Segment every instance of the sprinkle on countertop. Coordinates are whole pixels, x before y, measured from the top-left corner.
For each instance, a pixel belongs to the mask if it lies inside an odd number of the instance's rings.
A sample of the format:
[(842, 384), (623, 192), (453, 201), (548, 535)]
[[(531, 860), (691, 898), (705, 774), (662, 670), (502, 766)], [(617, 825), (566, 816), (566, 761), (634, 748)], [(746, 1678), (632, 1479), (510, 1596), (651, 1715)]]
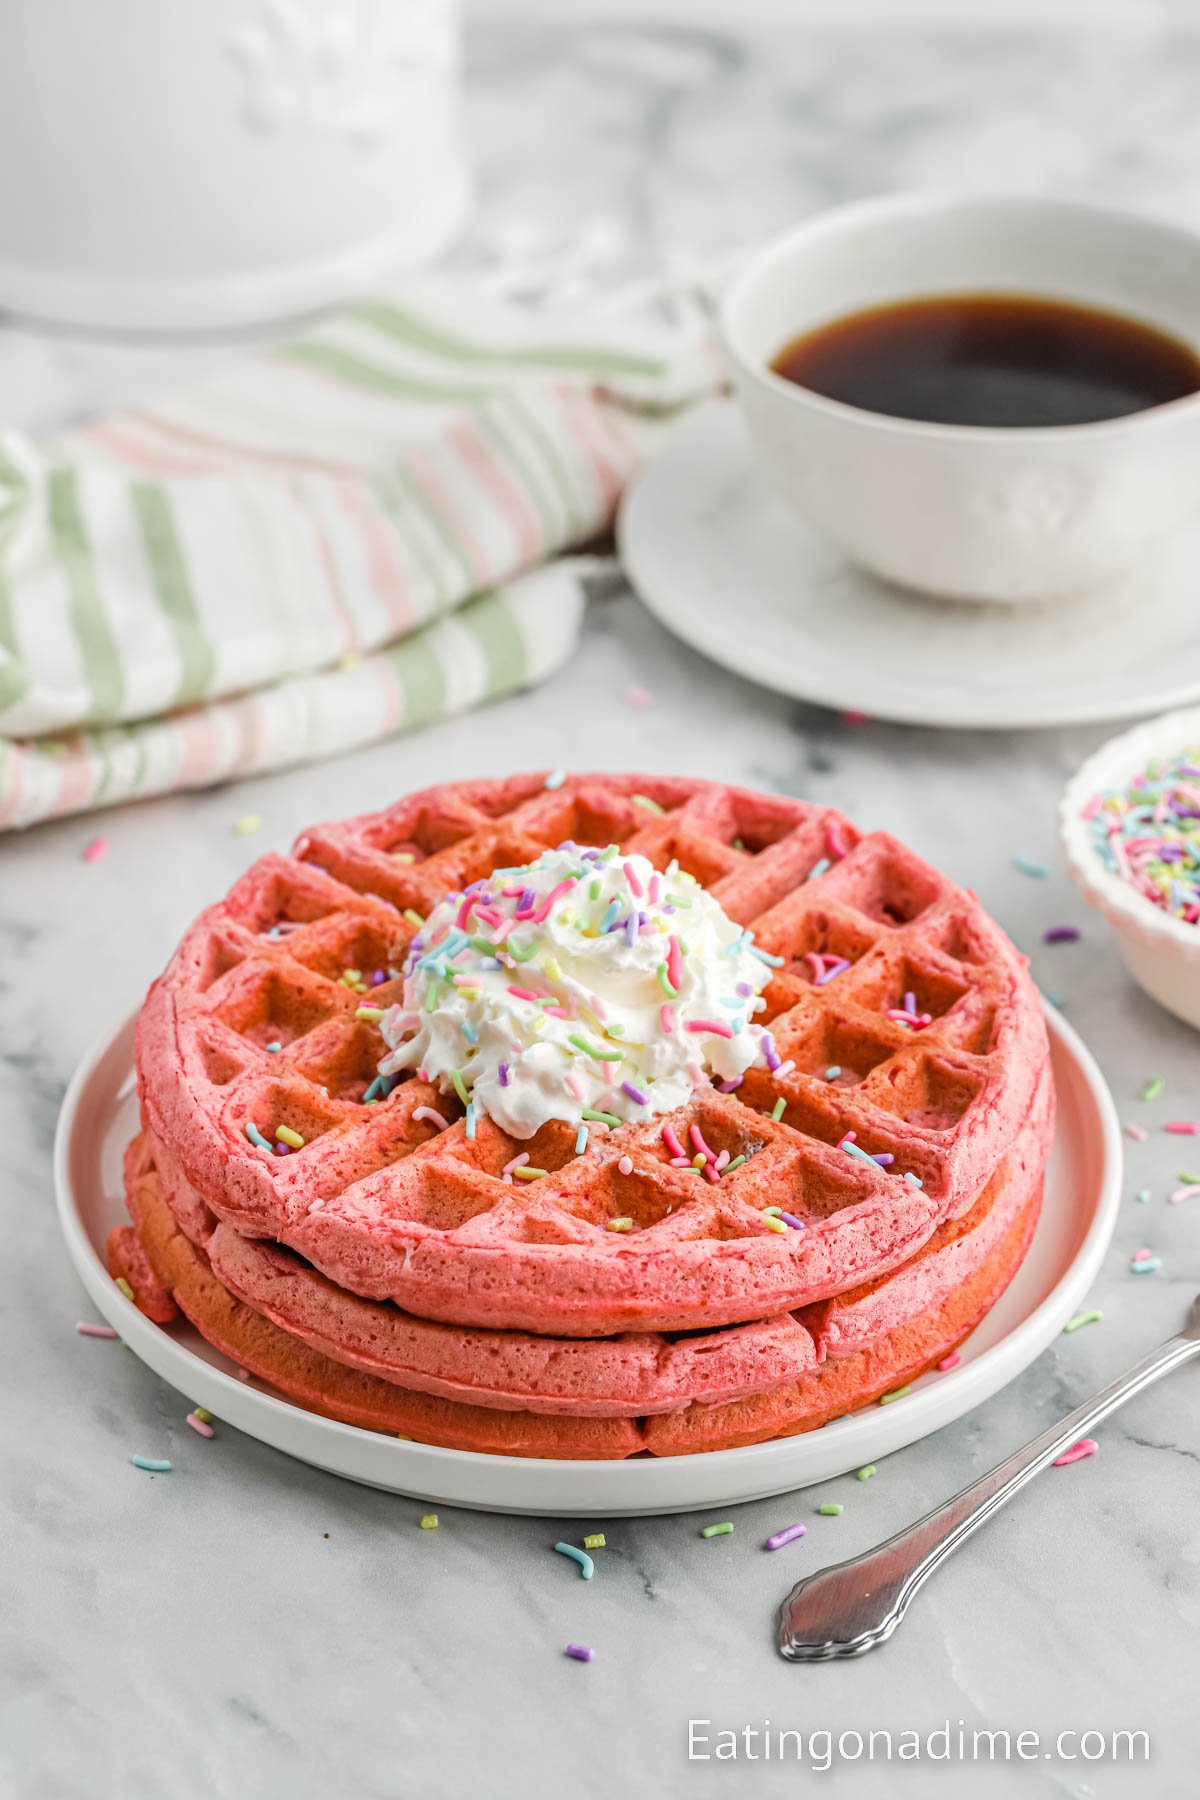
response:
[(807, 1528), (804, 1524), (798, 1523), (782, 1529), (768, 1537), (765, 1541), (765, 1548), (770, 1551), (777, 1550), (807, 1534)]
[(590, 1580), (594, 1577), (595, 1567), (592, 1557), (584, 1551), (575, 1546), (562, 1542), (558, 1542), (553, 1546), (556, 1552), (579, 1563), (581, 1579)]

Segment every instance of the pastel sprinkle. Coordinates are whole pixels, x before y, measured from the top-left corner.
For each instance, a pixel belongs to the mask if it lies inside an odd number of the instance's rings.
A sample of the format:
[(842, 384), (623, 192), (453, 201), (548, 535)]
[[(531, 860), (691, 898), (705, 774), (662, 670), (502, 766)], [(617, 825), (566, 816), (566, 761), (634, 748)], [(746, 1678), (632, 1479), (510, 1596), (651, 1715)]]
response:
[(292, 1128), (285, 1125), (276, 1127), (276, 1138), (290, 1148), (296, 1150), (303, 1148), (306, 1140)]
[(1102, 1321), (1103, 1313), (1101, 1309), (1090, 1309), (1074, 1315), (1063, 1327), (1064, 1334), (1069, 1334), (1091, 1323)]
[(567, 1644), (565, 1651), (566, 1656), (581, 1662), (590, 1662), (595, 1659), (596, 1651), (591, 1647), (579, 1644)]
[(576, 1135), (575, 1146), (575, 1154), (582, 1155), (588, 1147), (588, 1134), (587, 1125), (581, 1122)]
[(1149, 1135), (1145, 1128), (1133, 1121), (1124, 1126), (1125, 1135), (1133, 1141), (1138, 1142), (1146, 1141)]
[(526, 1164), (513, 1167), (512, 1172), (514, 1178), (527, 1181), (531, 1181), (543, 1178), (547, 1173), (546, 1169)]
[[(679, 996), (680, 989), (672, 984), (669, 973), (668, 964), (664, 961), (659, 964), (656, 971), (656, 979), (663, 992), (667, 995), (669, 1000), (676, 1000)], [(661, 1012), (665, 1013), (670, 1009), (663, 1007)], [(668, 1028), (664, 1024), (664, 1030)]]
[(92, 864), (98, 862), (106, 854), (108, 847), (108, 839), (103, 836), (98, 836), (90, 841), (84, 848), (81, 854), (81, 858), (85, 863)]
[(425, 921), (421, 914), (412, 908), (405, 908), (401, 916), (409, 923), (419, 930), (424, 926)]
[(436, 1126), (439, 1131), (449, 1130), (449, 1123), (439, 1111), (427, 1105), (423, 1105), (414, 1109), (412, 1116), (414, 1122), (428, 1121)]
[(807, 881), (813, 881), (828, 871), (832, 864), (828, 857), (823, 857), (811, 867), (806, 878)]
[(457, 1095), (465, 1108), (470, 1102), (470, 1096), (466, 1087), (464, 1079), (460, 1070), (456, 1068), (451, 1071), (451, 1080)]
[(783, 1117), (786, 1107), (786, 1100), (782, 1095), (775, 1100), (770, 1116), (774, 1122), (779, 1122)]
[(1149, 1202), (1151, 1198), (1151, 1190), (1148, 1188), (1143, 1188), (1138, 1190), (1135, 1196), (1135, 1200), (1141, 1204), (1145, 1204)]
[(1168, 1133), (1179, 1135), (1193, 1135), (1200, 1134), (1200, 1123), (1192, 1121), (1169, 1121), (1164, 1126), (1164, 1130)]
[(504, 1165), (501, 1174), (504, 1181), (511, 1182), (512, 1176), (522, 1167), (528, 1164), (530, 1160), (530, 1153), (526, 1151), (518, 1154)]
[(1150, 1274), (1158, 1271), (1162, 1267), (1161, 1258), (1152, 1254), (1139, 1252), (1131, 1261), (1130, 1272), (1137, 1275)]
[(912, 1391), (910, 1383), (896, 1390), (881, 1395), (879, 1399), (879, 1405), (889, 1404), (909, 1395)]
[(1064, 925), (1047, 928), (1043, 933), (1043, 942), (1049, 944), (1078, 941), (1081, 935), (1079, 929), (1073, 926)]
[(435, 1513), (428, 1513), (423, 1515), (419, 1522), (419, 1527), (423, 1530), (435, 1530), (439, 1528), (439, 1516)]
[(651, 707), (654, 703), (654, 696), (651, 690), (638, 685), (630, 685), (624, 692), (624, 701), (630, 707), (641, 710)]
[(699, 1535), (704, 1539), (711, 1539), (719, 1536), (730, 1535), (734, 1530), (734, 1525), (729, 1521), (707, 1525), (700, 1529)]
[(613, 1129), (619, 1128), (621, 1121), (619, 1117), (609, 1112), (588, 1107), (582, 1107), (581, 1112), (582, 1119), (603, 1123)]
[(625, 1233), (631, 1231), (633, 1227), (633, 1219), (629, 1216), (622, 1216), (608, 1220), (607, 1230), (619, 1233)]
[(620, 1062), (623, 1058), (623, 1053), (619, 1051), (607, 1051), (594, 1044), (580, 1033), (574, 1033), (568, 1035), (568, 1042), (582, 1053), (595, 1060), (607, 1062)]
[(593, 1559), (583, 1550), (563, 1542), (557, 1542), (554, 1546), (555, 1551), (579, 1563), (581, 1579), (589, 1580), (593, 1578), (595, 1570)]
[(92, 1338), (110, 1340), (118, 1340), (119, 1333), (111, 1326), (84, 1321), (78, 1321), (75, 1326), (76, 1332), (80, 1335)]
[(649, 796), (634, 793), (631, 797), (631, 803), (645, 810), (661, 815), (664, 811), (663, 807)]
[(251, 813), (242, 816), (235, 823), (233, 828), (236, 835), (244, 836), (256, 833), (262, 827), (262, 817), (257, 814)]
[(466, 1106), (464, 1123), (465, 1135), (468, 1140), (474, 1140), (476, 1135), (476, 1111), (473, 1101)]
[(1093, 795), (1081, 814), (1090, 827), (1093, 849), (1105, 867), (1162, 912), (1191, 925), (1200, 922), (1200, 748), (1188, 746), (1172, 759), (1156, 759), (1124, 786)]
[(769, 1536), (765, 1541), (765, 1548), (770, 1551), (775, 1551), (794, 1541), (807, 1535), (807, 1525), (797, 1523), (783, 1529)]
[(874, 1477), (877, 1473), (877, 1467), (873, 1464), (868, 1464), (858, 1469), (856, 1473), (856, 1477), (860, 1482), (864, 1482)]
[(1013, 867), (1020, 873), (1028, 877), (1041, 879), (1046, 877), (1048, 872), (1046, 867), (1042, 864), (1024, 854), (1019, 853), (1013, 856)]
[(1160, 1096), (1165, 1086), (1164, 1079), (1160, 1076), (1154, 1076), (1146, 1083), (1141, 1092), (1140, 1099), (1144, 1102), (1151, 1102)]
[(277, 1053), (281, 1051), (283, 1047), (281, 1041), (275, 1040), (265, 1044), (264, 1048), (267, 1053)]
[(961, 1354), (957, 1350), (952, 1352), (938, 1362), (937, 1367), (939, 1371), (948, 1371), (956, 1367), (961, 1361)]
[(1172, 1192), (1169, 1198), (1169, 1204), (1177, 1205), (1200, 1194), (1200, 1184), (1194, 1184), (1181, 1187)]
[(825, 1081), (834, 1081), (841, 1075), (842, 1069), (840, 1065), (834, 1064), (826, 1068), (824, 1075)]
[(633, 1162), (631, 1157), (626, 1154), (621, 1157), (618, 1162), (618, 1169), (621, 1174), (627, 1176), (633, 1172)]
[(133, 1466), (146, 1472), (159, 1473), (171, 1472), (173, 1466), (170, 1460), (150, 1458), (135, 1454), (130, 1459)]
[(205, 1438), (212, 1439), (215, 1435), (212, 1427), (206, 1420), (201, 1418), (197, 1411), (191, 1411), (186, 1415), (185, 1422), (195, 1432)]
[(844, 1509), (843, 1504), (834, 1502), (827, 1502), (821, 1504), (817, 1509), (819, 1515), (830, 1517), (842, 1516)]
[(562, 786), (566, 778), (565, 771), (560, 769), (553, 772), (545, 778), (544, 787), (548, 790), (556, 790)]
[(1096, 1441), (1090, 1438), (1084, 1438), (1054, 1460), (1053, 1466), (1069, 1466), (1096, 1454), (1099, 1447)]
[(252, 1121), (247, 1120), (244, 1125), (244, 1132), (247, 1139), (254, 1147), (271, 1151), (271, 1145), (269, 1141)]
[(135, 1296), (133, 1288), (127, 1279), (124, 1276), (115, 1278), (114, 1284), (121, 1293), (131, 1302), (135, 1301)]

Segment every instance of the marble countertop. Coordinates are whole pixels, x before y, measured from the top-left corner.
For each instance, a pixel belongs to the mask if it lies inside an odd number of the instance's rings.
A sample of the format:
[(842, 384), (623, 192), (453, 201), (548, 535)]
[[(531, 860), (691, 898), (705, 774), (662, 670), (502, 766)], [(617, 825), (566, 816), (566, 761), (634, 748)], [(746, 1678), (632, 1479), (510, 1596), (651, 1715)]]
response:
[[(823, 1777), (833, 1791), (1064, 1794), (1188, 1795), (1199, 1738), (1194, 1694), (1200, 1582), (1195, 1376), (1177, 1374), (1105, 1425), (1098, 1458), (1043, 1477), (939, 1574), (892, 1646), (858, 1664), (790, 1668), (773, 1652), (773, 1613), (797, 1574), (886, 1537), (1082, 1398), (1181, 1322), (1200, 1264), (1200, 1213), (1165, 1204), (1187, 1150), (1160, 1131), (1128, 1147), (1127, 1203), (1094, 1297), (1104, 1323), (1062, 1339), (1002, 1395), (932, 1439), (880, 1463), (877, 1477), (736, 1510), (734, 1536), (704, 1543), (692, 1517), (610, 1522), (598, 1578), (585, 1589), (549, 1547), (576, 1525), (442, 1511), (437, 1533), (417, 1529), (424, 1507), (323, 1476), (221, 1426), (210, 1444), (183, 1428), (184, 1400), (119, 1347), (75, 1336), (74, 1320), (90, 1313), (57, 1238), (48, 1169), (56, 1110), (76, 1059), (139, 995), (202, 900), (220, 893), (255, 854), (285, 844), (309, 820), (379, 805), (408, 787), (493, 766), (497, 742), (514, 768), (591, 760), (600, 741), (623, 766), (710, 774), (839, 805), (866, 826), (886, 825), (986, 898), (1100, 1059), (1123, 1115), (1151, 1126), (1200, 1113), (1196, 1039), (1130, 985), (1106, 935), (1056, 868), (1052, 809), (1062, 782), (1103, 730), (977, 735), (847, 723), (761, 692), (686, 651), (620, 590), (592, 605), (578, 658), (537, 695), (312, 769), (106, 814), (107, 857), (80, 862), (95, 821), (73, 820), (0, 843), (2, 1189), (7, 1267), (0, 1789), (23, 1796), (275, 1796), (637, 1795), (798, 1792), (806, 1774), (789, 1764), (688, 1762), (688, 1722), (841, 1730), (1145, 1728), (1155, 1746), (1148, 1771), (1067, 1759), (931, 1776), (923, 1765), (847, 1764)], [(732, 244), (844, 196), (900, 185), (1064, 187), (1200, 218), (1200, 36), (1157, 29), (1095, 32), (775, 31), (758, 39), (715, 30), (479, 24), (471, 51), (473, 119), (484, 186), (477, 236), (562, 239), (585, 218), (612, 221), (632, 261)], [(228, 359), (230, 347), (106, 345), (9, 325), (0, 330), (0, 388), (8, 421), (50, 428)], [(762, 1555), (764, 1535), (829, 1498), (846, 1503), (793, 1550)], [(153, 1481), (129, 1466), (133, 1450), (170, 1454), (175, 1473)], [(1152, 1279), (1129, 1277), (1130, 1252), (1144, 1242), (1163, 1258)], [(1042, 928), (1078, 922), (1082, 943), (1042, 948)], [(653, 708), (633, 713), (621, 696), (633, 681), (654, 690)], [(590, 1667), (563, 1659), (569, 1640), (597, 1646)], [(1049, 865), (1045, 881), (1016, 872), (1017, 851)], [(264, 820), (257, 837), (235, 836), (233, 821), (252, 811)], [(1161, 1102), (1136, 1100), (1150, 1074), (1166, 1081)]]

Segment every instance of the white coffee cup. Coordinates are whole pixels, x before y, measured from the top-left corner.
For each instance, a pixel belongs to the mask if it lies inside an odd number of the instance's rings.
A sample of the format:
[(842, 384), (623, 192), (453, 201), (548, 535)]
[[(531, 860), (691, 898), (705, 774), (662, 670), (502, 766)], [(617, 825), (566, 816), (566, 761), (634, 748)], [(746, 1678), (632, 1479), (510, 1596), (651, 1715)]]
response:
[(762, 466), (780, 492), (859, 564), (893, 582), (947, 598), (1014, 603), (1052, 598), (1100, 584), (1125, 571), (1151, 543), (1200, 511), (1200, 394), (1098, 424), (1027, 428), (948, 426), (880, 415), (823, 397), (773, 373), (769, 363), (794, 337), (833, 320), (888, 301), (964, 292), (1040, 295), (1105, 308), (1161, 328), (1200, 348), (1200, 235), (1156, 220), (1080, 202), (1021, 198), (898, 197), (864, 202), (818, 216), (765, 247), (734, 280), (723, 298), (722, 329), (740, 403)]

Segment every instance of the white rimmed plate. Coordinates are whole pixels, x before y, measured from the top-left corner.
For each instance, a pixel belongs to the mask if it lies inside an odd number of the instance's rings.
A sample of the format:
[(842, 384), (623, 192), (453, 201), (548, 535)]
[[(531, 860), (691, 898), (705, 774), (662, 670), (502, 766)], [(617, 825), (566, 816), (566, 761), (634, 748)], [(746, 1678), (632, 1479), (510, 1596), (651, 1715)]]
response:
[(1012, 1380), (1051, 1342), (1085, 1296), (1099, 1268), (1117, 1219), (1122, 1169), (1121, 1140), (1113, 1103), (1097, 1066), (1077, 1035), (1057, 1014), (1047, 1015), (1058, 1096), (1058, 1121), (1042, 1216), (1029, 1254), (1006, 1293), (962, 1348), (962, 1361), (953, 1371), (924, 1377), (900, 1402), (870, 1408), (811, 1433), (750, 1447), (674, 1458), (611, 1462), (508, 1458), (404, 1441), (319, 1417), (234, 1374), (235, 1365), (208, 1346), (190, 1326), (158, 1327), (118, 1291), (107, 1273), (103, 1250), (109, 1228), (125, 1220), (120, 1159), (138, 1124), (132, 1072), (133, 1018), (96, 1046), (79, 1067), (62, 1105), (55, 1144), (55, 1184), (60, 1222), (70, 1257), (93, 1302), (135, 1353), (190, 1400), (239, 1429), (309, 1464), (379, 1488), (444, 1504), (491, 1511), (594, 1517), (666, 1513), (722, 1506), (768, 1497), (844, 1473), (914, 1442), (964, 1414)]
[(617, 525), (620, 557), (628, 579), (651, 612), (674, 634), (714, 661), (777, 692), (833, 708), (858, 710), (878, 719), (949, 728), (1021, 729), (1129, 718), (1200, 699), (1200, 611), (1194, 601), (1200, 522), (1185, 527), (1148, 556), (1135, 573), (1078, 598), (1015, 607), (926, 599), (859, 570), (772, 491), (754, 460), (735, 402), (718, 399), (685, 416), (626, 496)]

